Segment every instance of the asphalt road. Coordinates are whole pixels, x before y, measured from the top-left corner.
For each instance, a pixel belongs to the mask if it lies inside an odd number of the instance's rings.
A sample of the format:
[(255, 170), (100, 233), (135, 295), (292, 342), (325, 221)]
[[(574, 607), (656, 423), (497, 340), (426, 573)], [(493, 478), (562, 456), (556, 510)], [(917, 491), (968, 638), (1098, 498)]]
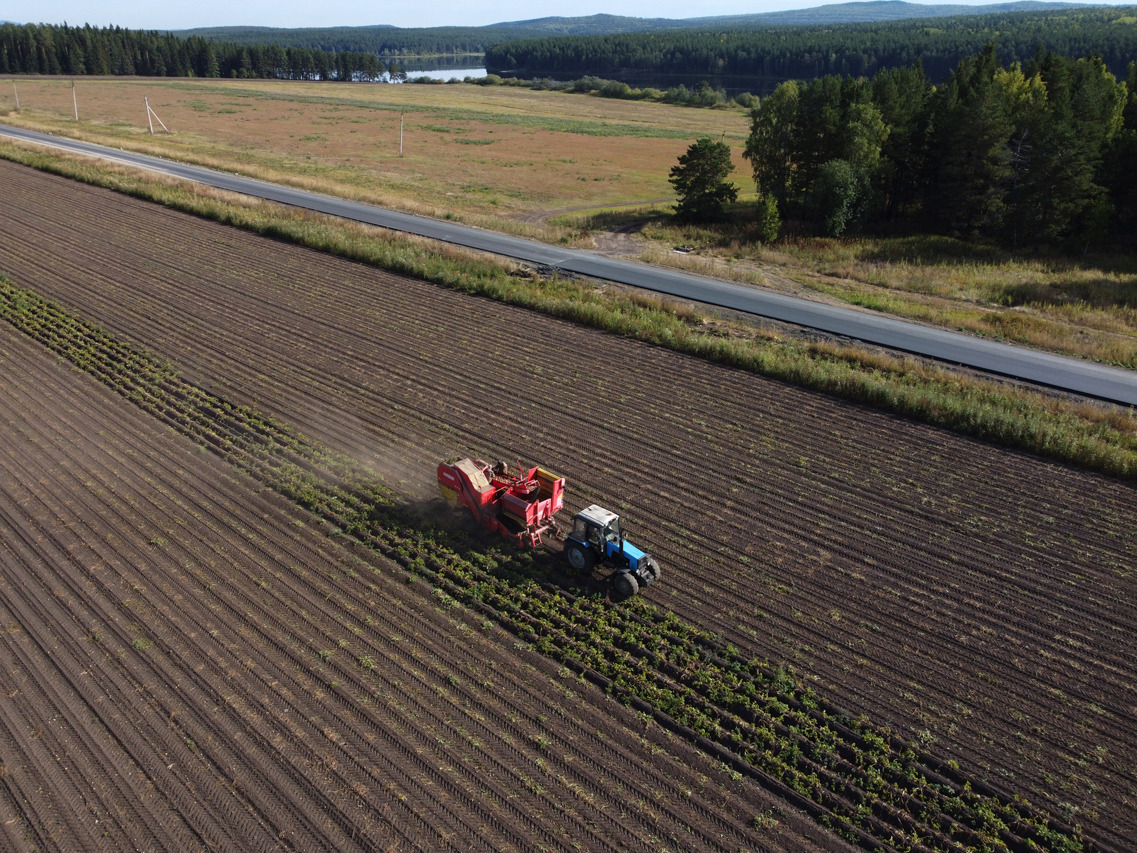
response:
[(1137, 406), (1137, 371), (1129, 371), (942, 330), (866, 312), (819, 303), (687, 273), (602, 256), (588, 251), (567, 249), (475, 228), (393, 211), (153, 157), (0, 125), (0, 134), (153, 171), (260, 198), (433, 239), (698, 302), (748, 313), (996, 374), (1125, 405)]

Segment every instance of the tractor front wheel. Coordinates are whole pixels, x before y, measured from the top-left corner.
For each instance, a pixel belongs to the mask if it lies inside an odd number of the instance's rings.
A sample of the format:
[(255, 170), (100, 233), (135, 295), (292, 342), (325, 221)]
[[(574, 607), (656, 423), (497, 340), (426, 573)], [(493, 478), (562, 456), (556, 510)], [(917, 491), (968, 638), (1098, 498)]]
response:
[(569, 566), (578, 573), (590, 573), (595, 565), (595, 556), (590, 549), (574, 541), (568, 541), (564, 547), (564, 552)]
[(620, 572), (615, 575), (612, 580), (613, 588), (616, 594), (621, 600), (630, 598), (636, 595), (639, 590), (639, 585), (635, 576), (628, 572)]
[(650, 556), (646, 558), (646, 565), (640, 569), (640, 578), (642, 585), (649, 586), (659, 580), (661, 573), (659, 564), (654, 558)]

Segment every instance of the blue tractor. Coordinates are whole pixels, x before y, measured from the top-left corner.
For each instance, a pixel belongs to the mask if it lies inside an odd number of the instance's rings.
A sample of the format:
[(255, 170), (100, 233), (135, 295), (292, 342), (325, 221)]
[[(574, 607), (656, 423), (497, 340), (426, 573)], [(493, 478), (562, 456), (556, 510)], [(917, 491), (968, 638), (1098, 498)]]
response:
[(593, 504), (574, 516), (572, 532), (565, 538), (564, 551), (569, 566), (579, 573), (590, 573), (598, 565), (612, 569), (610, 579), (615, 593), (621, 598), (628, 598), (657, 581), (660, 576), (660, 566), (654, 558), (624, 539), (618, 515)]

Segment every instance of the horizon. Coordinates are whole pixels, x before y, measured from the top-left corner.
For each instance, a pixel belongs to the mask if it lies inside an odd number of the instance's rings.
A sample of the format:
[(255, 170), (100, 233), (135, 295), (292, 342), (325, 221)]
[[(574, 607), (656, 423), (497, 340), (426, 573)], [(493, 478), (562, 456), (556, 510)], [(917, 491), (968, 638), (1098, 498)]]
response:
[[(279, 28), (283, 29), (375, 26), (387, 25), (408, 28), (451, 26), (475, 27), (552, 17), (578, 18), (601, 14), (643, 18), (685, 19), (802, 10), (844, 4), (837, 2), (804, 4), (793, 0), (761, 0), (757, 4), (743, 0), (708, 0), (694, 16), (685, 0), (618, 0), (597, 9), (566, 2), (543, 7), (542, 14), (534, 17), (532, 4), (513, 0), (494, 5), (492, 14), (479, 7), (445, 0), (426, 0), (378, 22), (373, 16), (373, 6), (353, 0), (330, 0), (317, 7), (294, 0), (253, 0), (242, 5), (240, 15), (233, 15), (232, 4), (209, 0), (196, 3), (152, 7), (116, 0), (39, 0), (35, 5), (36, 21), (18, 10), (31, 5), (0, 0), (0, 20), (23, 24), (31, 23), (109, 26), (161, 31), (243, 26)], [(978, 7), (1000, 5), (999, 0), (952, 0), (938, 3), (908, 3), (917, 6), (957, 5)], [(1118, 6), (1135, 5), (1131, 0), (1102, 0), (1078, 4), (1089, 6)]]

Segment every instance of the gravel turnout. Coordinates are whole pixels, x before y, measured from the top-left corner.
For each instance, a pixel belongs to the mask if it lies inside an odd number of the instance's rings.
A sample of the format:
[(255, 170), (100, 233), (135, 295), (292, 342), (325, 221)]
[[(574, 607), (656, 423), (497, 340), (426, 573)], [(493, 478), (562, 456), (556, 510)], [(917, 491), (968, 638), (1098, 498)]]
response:
[[(1134, 567), (1137, 556), (1137, 505), (1133, 485), (991, 446), (746, 373), (273, 241), (9, 164), (0, 164), (0, 270), (11, 278), (2, 335), (4, 644), (9, 690), (0, 699), (5, 774), (0, 775), (0, 824), (18, 846), (100, 849), (103, 813), (117, 834), (104, 847), (363, 848), (554, 849), (836, 849), (845, 842), (802, 817), (798, 807), (864, 848), (903, 849), (1124, 849), (1137, 830)], [(568, 478), (571, 511), (596, 501), (624, 514), (631, 539), (660, 558), (665, 578), (632, 604), (617, 605), (559, 574), (557, 555), (520, 556), (439, 519), (431, 484), (438, 460), (468, 454), (541, 463)], [(18, 287), (58, 303), (65, 314), (49, 316)], [(419, 518), (430, 534), (384, 533)], [(513, 577), (532, 566), (536, 587)], [(613, 779), (635, 793), (612, 798)]]

